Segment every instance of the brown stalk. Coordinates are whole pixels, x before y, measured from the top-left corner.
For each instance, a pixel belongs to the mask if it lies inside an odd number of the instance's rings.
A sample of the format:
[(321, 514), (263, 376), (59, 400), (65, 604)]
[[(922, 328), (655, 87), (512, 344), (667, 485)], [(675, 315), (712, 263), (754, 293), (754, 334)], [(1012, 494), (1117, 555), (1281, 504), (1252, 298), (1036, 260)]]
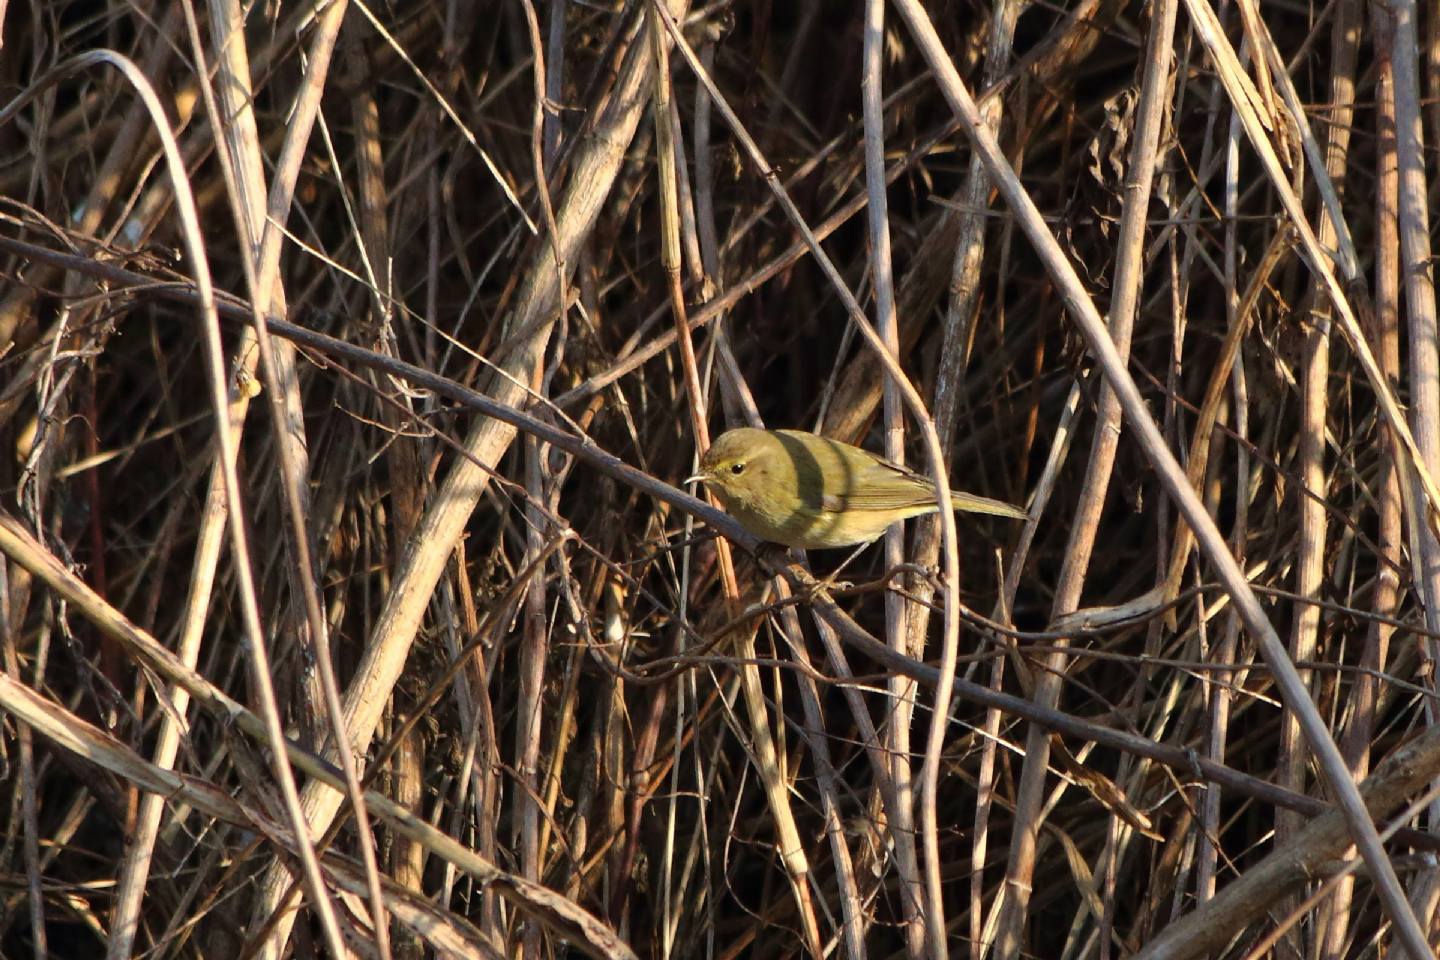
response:
[[(1399, 247), (1397, 205), (1398, 190), (1393, 91), (1393, 67), (1385, 55), (1386, 22), (1379, 10), (1371, 10), (1379, 57), (1375, 99), (1377, 104), (1376, 221), (1374, 252), (1374, 312), (1370, 334), (1379, 361), (1389, 377), (1398, 382), (1400, 374), (1399, 337)], [(1400, 602), (1397, 571), (1401, 569), (1403, 536), (1401, 491), (1397, 461), (1398, 446), (1392, 439), (1390, 451), (1384, 456), (1378, 508), (1380, 545), (1389, 564), (1378, 572), (1371, 603), (1377, 613), (1389, 615)], [(1341, 744), (1357, 782), (1368, 776), (1371, 766), (1370, 748), (1377, 720), (1377, 702), (1380, 690), (1373, 678), (1367, 676), (1357, 681), (1353, 696), (1353, 712)], [(1352, 874), (1338, 879), (1333, 896), (1322, 910), (1324, 939), (1320, 956), (1326, 960), (1342, 957), (1351, 931), (1350, 917), (1355, 881)], [(1363, 668), (1382, 670), (1386, 664), (1394, 627), (1376, 622), (1368, 629), (1360, 662)]]
[[(1108, 333), (1123, 364), (1129, 349), (1143, 268), (1140, 257), (1167, 91), (1171, 81), (1172, 46), (1177, 4), (1167, 3), (1152, 9), (1146, 67), (1135, 126), (1133, 154), (1128, 158), (1112, 301), (1107, 323)], [(1078, 610), (1118, 447), (1122, 405), (1110, 387), (1102, 385), (1087, 472), (1051, 611), (1052, 621)], [(1016, 802), (1019, 836), (1011, 845), (1006, 884), (1006, 899), (997, 936), (997, 951), (1002, 958), (1015, 957), (1021, 949), (1035, 864), (1035, 843), (1049, 762), (1049, 735), (1034, 727), (1027, 736), (1026, 755)], [(1052, 656), (1034, 694), (1040, 704), (1053, 708), (1059, 700), (1062, 659)]]
[[(882, 62), (885, 0), (865, 0), (861, 83), (870, 264), (875, 297), (875, 328), (885, 351), (899, 363), (900, 350), (886, 176)], [(889, 831), (895, 845), (906, 945), (910, 957), (924, 956), (927, 932), (922, 907), (924, 894), (914, 845), (915, 819), (911, 735), (917, 684), (901, 675), (889, 679), (890, 708), (883, 747), (889, 752), (894, 801), (889, 810)], [(900, 388), (890, 377), (883, 378), (882, 454), (896, 464), (905, 462), (905, 431)], [(908, 618), (911, 609), (902, 596), (888, 591), (885, 598), (886, 640), (898, 653), (918, 658), (923, 651), (923, 630), (912, 633)], [(883, 540), (884, 563), (892, 568), (906, 561), (903, 523), (890, 528)], [(935, 427), (940, 438), (949, 435), (938, 420)], [(932, 939), (929, 948), (943, 953), (943, 947)], [(938, 546), (927, 561), (933, 564), (939, 555)]]
[[(1306, 736), (1355, 832), (1356, 840), (1381, 889), (1386, 907), (1406, 943), (1419, 950), (1425, 938), (1399, 889), (1398, 882), (1339, 753), (1285, 652), (1209, 515), (1184, 480), (1182, 472), (1144, 408), (1137, 390), (1072, 267), (1066, 260), (1023, 189), (1008, 173), (1005, 162), (924, 14), (907, 0), (899, 0), (913, 34), (919, 39), (953, 109), (964, 119), (971, 142), (981, 152), (1032, 243), (1045, 253), (1050, 276), (1063, 288), (1065, 303), (1086, 336), (1087, 343), (1128, 412), (1149, 461), (1163, 477), (1168, 494), (1177, 500), (1209, 561), (1214, 564), (1251, 631), (1256, 635), (1289, 707), (1300, 716)], [(1327, 290), (1348, 334), (1353, 329), (1353, 317), (1330, 272), (1316, 254), (1313, 235), (1278, 177), (1271, 177), (1310, 253), (1310, 266), (1328, 283)], [(1388, 421), (1403, 439), (1409, 435), (1364, 343), (1347, 337), (1366, 368)], [(1272, 170), (1277, 161), (1262, 133), (1252, 102), (1232, 97), (1254, 142)], [(1187, 2), (1191, 15), (1199, 20), (1210, 52), (1222, 55), (1228, 49), (1208, 7)], [(1224, 63), (1227, 82), (1235, 81), (1237, 93), (1249, 93), (1231, 55)], [(1416, 472), (1431, 502), (1440, 501), (1425, 470), (1416, 463)], [(1414, 452), (1413, 440), (1406, 440), (1407, 451)]]
[[(1325, 441), (1330, 370), (1330, 312), (1322, 292), (1317, 289), (1316, 308), (1306, 338), (1302, 385), (1302, 416), (1299, 467), (1302, 485), (1319, 499), (1305, 498), (1301, 506), (1294, 592), (1303, 597), (1317, 596), (1323, 584), (1327, 565), (1326, 549), (1327, 519), (1323, 504), (1326, 497)], [(1333, 30), (1332, 71), (1329, 84), (1331, 108), (1326, 131), (1325, 172), (1342, 192), (1348, 163), (1350, 131), (1354, 110), (1355, 31), (1361, 14), (1356, 3), (1341, 3)], [(1286, 715), (1281, 730), (1279, 776), (1283, 785), (1303, 793), (1306, 776), (1303, 740), (1297, 720)], [(1304, 603), (1296, 608), (1289, 641), (1289, 652), (1296, 661), (1313, 660), (1321, 623), (1319, 607)], [(1338, 246), (1341, 236), (1338, 222), (1319, 211), (1317, 238), (1324, 247)], [(1285, 846), (1304, 821), (1285, 813), (1276, 817), (1276, 844)], [(1271, 52), (1275, 48), (1267, 36), (1255, 39)], [(1298, 128), (1305, 120), (1292, 114), (1292, 122)], [(1288, 941), (1282, 953), (1295, 947)]]
[[(1204, 956), (1216, 950), (1268, 911), (1286, 892), (1306, 883), (1349, 846), (1351, 837), (1342, 813), (1335, 811), (1309, 823), (1289, 844), (1246, 872), (1246, 876), (1183, 920), (1172, 924), (1136, 956), (1151, 960), (1162, 957), (1172, 960)], [(1363, 785), (1364, 799), (1376, 818), (1383, 819), (1400, 810), (1409, 795), (1440, 773), (1440, 731), (1431, 730), (1417, 737), (1381, 763)]]
[[(1263, 889), (1267, 918), (1207, 913), (1273, 852), (1276, 819), (1313, 820), (1433, 713), (1422, 465), (1394, 418), (1406, 348), (1393, 329), (1411, 258), (1397, 155), (1422, 147), (1413, 125), (1388, 126), (1392, 18), (1413, 15), (1416, 91), (1433, 86), (1440, 30), (1403, 4), (1357, 22), (1343, 0), (1313, 10), (1250, 2), (1200, 9), (1170, 41), (1176, 63), (1139, 255), (1117, 249), (1139, 82), (1158, 52), (1130, 7), (1102, 0), (1065, 8), (984, 3), (959, 20), (882, 25), (865, 5), (732, 3), (698, 6), (681, 21), (697, 64), (652, 87), (653, 31), (639, 3), (354, 5), (338, 71), (323, 47), (325, 5), (254, 6), (220, 47), (208, 7), (184, 42), (185, 6), (10, 4), (0, 73), (18, 91), (49, 64), (109, 44), (137, 63), (162, 93), (216, 286), (225, 367), (207, 374), (198, 296), (155, 128), (117, 72), (78, 73), (0, 126), (0, 334), (0, 487), (51, 558), (6, 541), (6, 703), (0, 860), (18, 881), (0, 899), (0, 954), (328, 955), (316, 909), (328, 903), (347, 950), (376, 955), (380, 910), (397, 957), (626, 950), (645, 956), (913, 955), (937, 878), (950, 952), (995, 953), (1012, 837), (1038, 821), (1022, 952), (1101, 959), (1142, 953), (1193, 921), (1228, 925), (1224, 955), (1406, 953), (1401, 898), (1426, 928), (1438, 902), (1420, 785), (1378, 834), (1404, 889), (1341, 851), (1302, 884)], [(879, 451), (880, 354), (856, 342), (845, 286), (898, 315), (898, 363), (927, 402), (954, 485), (1034, 506), (1029, 524), (964, 524), (956, 543), (963, 636), (947, 713), (930, 708), (944, 663), (936, 571), (863, 552), (831, 584), (839, 554), (784, 559), (672, 483), (692, 470), (695, 424), (822, 425)], [(335, 814), (318, 840), (297, 846), (276, 760), (308, 779), (329, 724), (305, 604), (315, 599), (340, 687), (364, 691), (367, 830), (319, 778), (307, 790)], [(1049, 625), (1073, 524), (1051, 505), (1078, 500), (1102, 381), (1129, 405), (1078, 611)], [(1074, 335), (1094, 318), (1064, 260), (1106, 311), (1120, 308), (1117, 254), (1144, 267), (1128, 364)], [(1295, 791), (1279, 789), (1282, 725), (1308, 702), (1304, 736), (1342, 742)], [(1034, 816), (1015, 814), (1031, 725), (1048, 731), (1049, 768)], [(1264, 619), (1315, 626), (1298, 699)], [(290, 385), (263, 384), (256, 317), (296, 351)], [(1348, 74), (1346, 45), (1376, 52), (1345, 120), (1330, 78)], [(972, 150), (948, 60), (986, 89)], [(1343, 191), (1325, 151), (1340, 120), (1381, 134), (1353, 137)], [(226, 387), (234, 497), (217, 454), (214, 382)], [(230, 707), (273, 694), (286, 744)], [(934, 802), (905, 825), (908, 776), (936, 773)], [(1320, 378), (1310, 318), (1325, 310), (1340, 337)], [(728, 610), (714, 535), (732, 542), (741, 606)], [(934, 768), (904, 744), (905, 724), (941, 738)], [(249, 561), (227, 551), (233, 506), (243, 502)], [(267, 667), (257, 672), (244, 604), (258, 605)], [(1297, 592), (1303, 512), (1310, 527), (1308, 596)], [(248, 424), (250, 399), (281, 400), (289, 413)], [(272, 874), (286, 909), (252, 919)], [(777, 850), (804, 852), (803, 894)], [(906, 648), (884, 621), (903, 597)], [(917, 437), (890, 453), (927, 462)], [(933, 556), (924, 521), (911, 560)], [(1047, 711), (1034, 693), (1055, 683), (1061, 698)], [(215, 81), (240, 103), (207, 105)], [(300, 879), (309, 854), (323, 890)]]
[[(661, 208), (661, 264), (664, 268), (677, 334), (685, 392), (697, 451), (708, 448), (710, 441), (705, 401), (689, 327), (682, 278), (680, 205), (675, 162), (679, 135), (673, 125), (668, 51), (664, 27), (654, 15), (649, 18), (651, 42), (656, 61), (654, 114)], [(770, 713), (765, 704), (758, 669), (748, 664), (742, 668), (742, 690), (746, 699), (752, 747), (756, 750), (760, 773), (779, 834), (779, 851), (796, 898), (807, 948), (815, 958), (824, 953), (808, 883), (810, 867), (790, 803), (785, 781), (783, 753), (770, 731)], [(728, 543), (721, 541), (716, 544), (721, 582), (729, 608), (738, 609), (740, 592)], [(754, 660), (753, 634), (747, 630), (736, 633), (741, 658)]]
[[(487, 479), (480, 466), (495, 463), (513, 440), (514, 429), (494, 421), (479, 421), (463, 444), (475, 460), (461, 460), (450, 472), (424, 516), (396, 572), (386, 608), (382, 612), (347, 694), (345, 715), (353, 749), (368, 743), (390, 692), (401, 671), (430, 592), (441, 573), (454, 542), (484, 488)], [(631, 56), (599, 129), (571, 164), (571, 178), (556, 213), (556, 222), (565, 225), (563, 233), (548, 239), (537, 252), (516, 295), (511, 314), (511, 329), (538, 329), (517, 349), (512, 349), (489, 389), (498, 400), (514, 403), (523, 395), (515, 380), (536, 370), (544, 344), (561, 304), (561, 291), (554, 286), (555, 263), (574, 264), (574, 252), (589, 229), (621, 156), (615, 145), (627, 143), (638, 122), (643, 82), (648, 72), (645, 59)], [(333, 795), (313, 788), (306, 792), (311, 824), (326, 826), (336, 810)]]
[[(300, 608), (288, 617), (305, 644), (313, 644), (317, 682), (303, 702), (322, 705), (329, 730), (338, 745), (348, 741), (326, 620), (321, 612), (309, 520), (309, 470), (294, 353), (288, 346), (274, 347), (263, 320), (270, 312), (284, 313), (286, 301), (279, 275), (280, 239), (294, 193), (295, 185), (347, 4), (331, 4), (319, 18), (310, 49), (310, 64), (294, 106), (294, 116), (265, 205), (261, 205), (265, 190), (240, 9), (224, 0), (213, 0), (210, 10), (215, 43), (221, 60), (216, 98), (205, 83), (201, 87), (213, 128), (226, 131), (225, 143), (219, 154), (243, 248), (254, 258), (241, 261), (254, 303), (255, 356), (269, 398), (284, 512), (293, 602)], [(369, 833), (354, 757), (344, 750), (338, 752), (350, 802), (362, 834), (361, 850), (375, 922), (376, 947), (383, 960), (391, 954), (377, 859)], [(255, 906), (255, 923), (264, 924), (275, 905), (274, 899), (288, 883), (277, 870), (271, 876)], [(193, 14), (187, 12), (193, 55), (200, 64), (207, 62)], [(257, 681), (263, 688), (271, 683), (266, 655), (256, 649)], [(284, 946), (284, 931), (266, 947)], [(326, 923), (332, 951), (338, 947), (338, 935), (332, 935)], [(238, 500), (229, 507), (238, 521)]]

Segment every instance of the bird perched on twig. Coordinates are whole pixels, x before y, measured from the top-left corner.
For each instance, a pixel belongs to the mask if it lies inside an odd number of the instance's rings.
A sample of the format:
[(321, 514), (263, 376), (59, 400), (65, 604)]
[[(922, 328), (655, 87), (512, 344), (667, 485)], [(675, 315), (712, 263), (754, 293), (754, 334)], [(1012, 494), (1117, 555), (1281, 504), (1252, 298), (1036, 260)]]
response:
[[(846, 547), (873, 541), (897, 520), (935, 512), (938, 508), (937, 492), (932, 480), (853, 445), (801, 431), (737, 428), (720, 435), (702, 457), (700, 472), (685, 482), (703, 482), (715, 492), (725, 509), (749, 532), (764, 540), (798, 548), (814, 549)], [(951, 494), (954, 509), (1024, 520), (1026, 512), (1007, 503), (954, 490)]]

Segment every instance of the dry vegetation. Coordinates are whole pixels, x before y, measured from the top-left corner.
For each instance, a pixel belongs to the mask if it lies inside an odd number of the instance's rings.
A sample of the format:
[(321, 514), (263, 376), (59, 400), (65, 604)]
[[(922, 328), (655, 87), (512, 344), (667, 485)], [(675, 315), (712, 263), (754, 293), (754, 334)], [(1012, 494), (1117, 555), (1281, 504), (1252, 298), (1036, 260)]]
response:
[[(689, 51), (674, 47), (641, 0), (238, 4), (64, 0), (0, 5), (0, 218), (0, 654), (4, 800), (0, 956), (20, 957), (464, 956), (932, 956), (1077, 958), (1402, 956), (1438, 924), (1432, 781), (1439, 773), (1432, 639), (1440, 627), (1440, 550), (1430, 509), (1440, 468), (1440, 387), (1428, 217), (1440, 140), (1440, 19), (1407, 1), (930, 3), (876, 3), (673, 0)], [(1033, 506), (1030, 524), (962, 517), (953, 555), (929, 519), (858, 557), (828, 589), (678, 489), (708, 431), (755, 419), (825, 431), (930, 469), (937, 436), (955, 487)], [(1387, 837), (1361, 869), (1333, 784), (1360, 780)], [(1008, 170), (985, 164), (924, 14), (994, 130)], [(1108, 387), (1125, 365), (1095, 359), (1096, 306), (1128, 357), (1138, 395)], [(865, 319), (881, 328), (928, 413), (892, 389)], [(143, 77), (176, 144), (169, 154), (141, 97)], [(950, 724), (932, 712), (955, 678)]]

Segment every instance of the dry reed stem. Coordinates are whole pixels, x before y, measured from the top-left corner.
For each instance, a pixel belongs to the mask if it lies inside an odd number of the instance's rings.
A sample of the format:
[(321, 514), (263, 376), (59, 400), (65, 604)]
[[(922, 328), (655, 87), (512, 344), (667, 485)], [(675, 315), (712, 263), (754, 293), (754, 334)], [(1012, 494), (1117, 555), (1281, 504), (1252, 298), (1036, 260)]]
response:
[[(0, 632), (5, 865), (17, 882), (0, 894), (0, 951), (7, 956), (308, 956), (339, 951), (420, 956), (1027, 955), (1087, 960), (1203, 946), (1212, 956), (1410, 954), (1438, 927), (1427, 787), (1417, 772), (1384, 836), (1401, 888), (1372, 871), (1337, 872), (1346, 832), (1312, 848), (1307, 829), (1337, 816), (1290, 722), (1300, 716), (1292, 682), (1257, 652), (1270, 620), (1314, 646), (1297, 660), (1322, 730), (1341, 745), (1322, 777), (1378, 781), (1433, 714), (1434, 542), (1424, 488), (1434, 474), (1428, 192), (1433, 190), (1440, 21), (1425, 4), (1187, 4), (1169, 40), (1153, 39), (1156, 4), (924, 4), (939, 36), (927, 40), (915, 6), (733, 3), (683, 10), (684, 49), (657, 86), (648, 3), (373, 4), (135, 5), (101, 1), (6, 7), (0, 99), (38, 93), (0, 126), (0, 493)], [(722, 513), (673, 487), (709, 434), (736, 423), (813, 426), (925, 465), (930, 444), (884, 445), (877, 414), (898, 373), (916, 390), (955, 486), (1034, 505), (1027, 525), (964, 524), (943, 581), (936, 524), (859, 558), (846, 591), (819, 582), (836, 561), (767, 554)], [(1104, 384), (1072, 333), (1084, 296), (1136, 320), (1128, 368), (1159, 432), (1126, 424), (1093, 522), (1075, 512)], [(171, 252), (187, 241), (153, 117), (116, 73), (101, 69), (36, 86), (49, 67), (108, 47), (140, 65), (171, 127), (216, 287), (223, 367), (202, 353), (203, 274)], [(948, 62), (976, 89), (991, 144), (973, 151), (952, 110)], [(851, 315), (891, 316), (891, 372), (848, 330)], [(1056, 606), (1077, 529), (1095, 541), (1083, 591)], [(315, 835), (302, 843), (279, 789), (287, 770), (302, 781)], [(354, 759), (350, 808), (322, 750), (348, 738)], [(1315, 873), (1278, 879), (1273, 867), (1303, 854)], [(1170, 56), (1172, 94), (1142, 97)], [(740, 129), (769, 164), (759, 174), (741, 154)], [(711, 530), (737, 546), (729, 579)], [(942, 644), (941, 610), (962, 630)], [(1288, 810), (1302, 829), (1276, 841)]]

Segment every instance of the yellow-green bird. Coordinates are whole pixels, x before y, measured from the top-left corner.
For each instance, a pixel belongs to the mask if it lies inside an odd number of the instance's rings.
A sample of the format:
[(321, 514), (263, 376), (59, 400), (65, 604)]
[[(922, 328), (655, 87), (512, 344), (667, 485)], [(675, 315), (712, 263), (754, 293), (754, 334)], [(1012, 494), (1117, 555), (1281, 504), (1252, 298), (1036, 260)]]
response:
[[(720, 435), (702, 457), (699, 473), (685, 482), (702, 481), (714, 492), (728, 513), (757, 538), (791, 547), (813, 549), (845, 547), (873, 541), (896, 521), (937, 511), (937, 492), (932, 480), (853, 445), (801, 431), (737, 428)], [(951, 496), (955, 509), (1025, 520), (1026, 512), (1007, 503), (953, 490)]]

